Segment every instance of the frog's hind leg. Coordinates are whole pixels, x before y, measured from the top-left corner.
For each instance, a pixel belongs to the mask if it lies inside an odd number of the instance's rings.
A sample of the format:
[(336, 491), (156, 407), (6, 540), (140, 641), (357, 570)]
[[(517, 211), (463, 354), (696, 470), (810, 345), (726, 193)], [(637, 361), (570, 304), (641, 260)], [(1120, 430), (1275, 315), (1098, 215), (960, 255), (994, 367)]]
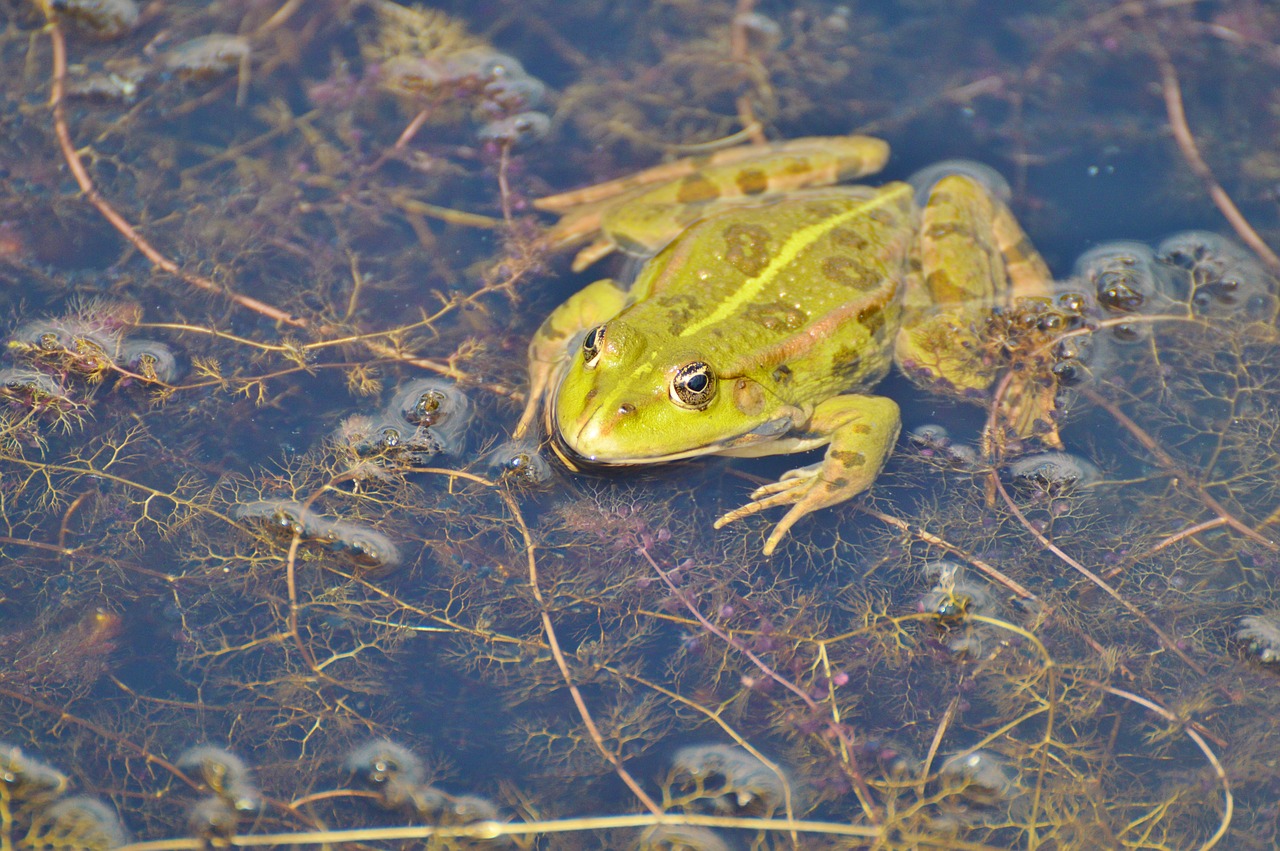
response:
[(954, 173), (943, 176), (930, 188), (922, 210), (918, 246), (918, 269), (906, 280), (901, 330), (895, 342), (897, 363), (915, 382), (930, 388), (975, 397), (991, 385), (996, 373), (994, 361), (984, 352), (983, 334), (987, 320), (1010, 284), (992, 226), (997, 206), (1003, 206), (985, 187), (969, 176)]
[[(992, 340), (992, 318), (995, 311), (1017, 311), (1020, 303), (1049, 297), (1052, 275), (1005, 204), (981, 180), (961, 171), (942, 175), (929, 191), (922, 212), (918, 272), (907, 280), (902, 329), (896, 341), (896, 361), (912, 379), (923, 386), (977, 400), (982, 399), (1002, 366), (998, 339)], [(1051, 432), (1056, 388), (1038, 374), (1012, 382), (1001, 403), (1001, 420), (1020, 436)]]

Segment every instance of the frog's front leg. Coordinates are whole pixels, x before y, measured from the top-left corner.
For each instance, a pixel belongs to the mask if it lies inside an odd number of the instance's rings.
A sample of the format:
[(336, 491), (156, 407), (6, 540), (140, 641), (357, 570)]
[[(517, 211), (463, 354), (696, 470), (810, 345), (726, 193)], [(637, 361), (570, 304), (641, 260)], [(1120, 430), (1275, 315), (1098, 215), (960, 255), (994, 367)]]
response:
[(517, 440), (524, 437), (535, 418), (553, 379), (576, 353), (572, 343), (575, 337), (615, 316), (626, 304), (628, 292), (611, 279), (601, 279), (579, 291), (554, 310), (541, 325), (531, 341), (528, 349), (530, 386), (526, 406), (512, 437)]
[(798, 452), (829, 444), (822, 462), (787, 471), (778, 482), (758, 488), (751, 496), (751, 502), (722, 516), (715, 523), (715, 528), (775, 506), (791, 504), (791, 508), (773, 529), (766, 541), (763, 552), (770, 556), (795, 522), (809, 513), (847, 500), (868, 488), (875, 480), (892, 450), (900, 429), (900, 413), (897, 404), (889, 398), (863, 395), (843, 395), (828, 399), (818, 405), (804, 433), (782, 444), (779, 452)]

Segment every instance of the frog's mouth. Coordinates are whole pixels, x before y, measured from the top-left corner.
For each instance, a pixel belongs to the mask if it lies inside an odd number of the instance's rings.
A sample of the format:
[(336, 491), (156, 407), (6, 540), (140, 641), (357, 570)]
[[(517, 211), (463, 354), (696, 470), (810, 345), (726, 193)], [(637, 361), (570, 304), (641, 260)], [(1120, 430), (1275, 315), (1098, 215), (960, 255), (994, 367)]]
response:
[(792, 428), (793, 423), (791, 417), (782, 417), (758, 425), (750, 430), (690, 449), (649, 455), (606, 457), (582, 452), (574, 447), (561, 431), (553, 427), (548, 429), (552, 435), (551, 446), (553, 451), (564, 465), (572, 472), (587, 472), (632, 466), (659, 464), (695, 458), (707, 455), (720, 454), (750, 456), (756, 454), (751, 449), (759, 444), (772, 442)]

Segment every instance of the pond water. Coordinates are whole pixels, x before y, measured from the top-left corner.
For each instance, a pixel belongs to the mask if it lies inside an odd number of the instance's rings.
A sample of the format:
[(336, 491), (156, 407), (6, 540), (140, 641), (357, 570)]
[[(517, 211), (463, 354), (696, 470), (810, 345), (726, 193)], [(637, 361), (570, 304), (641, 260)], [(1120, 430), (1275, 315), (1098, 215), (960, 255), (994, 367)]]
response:
[[(0, 297), (8, 303), (0, 417), (0, 849), (168, 849), (212, 847), (729, 849), (794, 848), (1274, 848), (1279, 834), (1280, 332), (1277, 328), (1280, 158), (1280, 10), (1262, 0), (939, 2), (476, 0), (408, 6), (380, 0), (161, 3), (154, 0), (1, 0)], [(854, 133), (883, 137), (893, 152), (873, 186), (950, 158), (984, 162), (1009, 182), (1008, 205), (1058, 280), (1038, 297), (983, 311), (964, 329), (990, 380), (968, 394), (927, 392), (896, 369), (874, 390), (900, 403), (903, 435), (869, 491), (802, 517), (769, 557), (761, 553), (781, 507), (713, 527), (759, 486), (824, 455), (697, 459), (589, 474), (569, 471), (533, 425), (513, 444), (526, 405), (529, 340), (554, 307), (598, 278), (633, 276), (642, 263), (617, 252), (573, 272), (573, 253), (592, 238), (580, 208), (558, 221), (537, 199), (670, 163), (695, 175), (742, 146)]]

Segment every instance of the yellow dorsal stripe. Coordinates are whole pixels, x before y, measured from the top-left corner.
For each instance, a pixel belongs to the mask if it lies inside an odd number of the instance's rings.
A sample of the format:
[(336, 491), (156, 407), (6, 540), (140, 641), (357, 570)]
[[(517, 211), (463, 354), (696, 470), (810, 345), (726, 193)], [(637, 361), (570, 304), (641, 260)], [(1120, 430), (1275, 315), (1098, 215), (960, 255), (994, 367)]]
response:
[(680, 337), (687, 337), (697, 333), (712, 325), (730, 318), (745, 304), (757, 299), (762, 290), (772, 282), (782, 270), (792, 263), (800, 253), (835, 228), (875, 208), (895, 200), (901, 195), (913, 191), (909, 185), (903, 184), (887, 192), (881, 192), (861, 203), (835, 216), (830, 217), (793, 232), (782, 245), (780, 250), (759, 274), (747, 280), (699, 322), (689, 325), (680, 332)]

